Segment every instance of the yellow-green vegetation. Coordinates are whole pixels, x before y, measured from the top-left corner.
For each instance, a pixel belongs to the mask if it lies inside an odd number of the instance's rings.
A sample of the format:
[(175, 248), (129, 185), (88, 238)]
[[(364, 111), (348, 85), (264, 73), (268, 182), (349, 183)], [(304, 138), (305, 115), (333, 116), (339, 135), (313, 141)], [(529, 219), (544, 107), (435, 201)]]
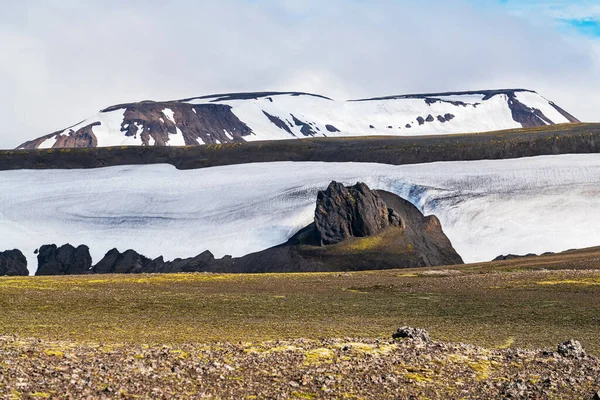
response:
[[(600, 316), (600, 249), (591, 249), (553, 256), (482, 264), (421, 269), (358, 272), (245, 275), (191, 274), (169, 275), (120, 275), (53, 277), (0, 277), (0, 335), (103, 343), (107, 350), (115, 343), (159, 343), (256, 342), (297, 338), (318, 339), (336, 337), (389, 337), (399, 326), (410, 325), (426, 328), (436, 340), (467, 342), (492, 348), (519, 347), (554, 347), (557, 343), (572, 337), (581, 341), (589, 353), (600, 353), (600, 338), (597, 333)], [(351, 352), (380, 353), (386, 349), (355, 345), (347, 341)], [(330, 362), (326, 353), (305, 353), (306, 362)], [(59, 357), (69, 350), (48, 348), (48, 356)], [(298, 350), (282, 348), (276, 351)]]

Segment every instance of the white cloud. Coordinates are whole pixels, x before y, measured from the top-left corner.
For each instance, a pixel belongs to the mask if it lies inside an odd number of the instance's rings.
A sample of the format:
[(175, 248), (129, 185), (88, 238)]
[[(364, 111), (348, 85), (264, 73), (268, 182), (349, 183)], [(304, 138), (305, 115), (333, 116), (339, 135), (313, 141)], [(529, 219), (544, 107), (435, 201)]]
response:
[(475, 89), (498, 87), (525, 87), (536, 89), (582, 119), (597, 120), (600, 116), (595, 109), (600, 102), (600, 67), (598, 42), (560, 35), (551, 23), (532, 24), (526, 19), (516, 17), (499, 7), (479, 7), (465, 1), (432, 1), (419, 3), (408, 0), (332, 0), (324, 1), (224, 0), (123, 1), (109, 0), (25, 0), (19, 3), (0, 0), (3, 10), (0, 20), (0, 92), (0, 118), (4, 123), (0, 135), (0, 147), (13, 147), (28, 139), (66, 127), (111, 104), (147, 99), (174, 99), (217, 92), (263, 90), (291, 90), (308, 91), (339, 98), (354, 98), (402, 93)]

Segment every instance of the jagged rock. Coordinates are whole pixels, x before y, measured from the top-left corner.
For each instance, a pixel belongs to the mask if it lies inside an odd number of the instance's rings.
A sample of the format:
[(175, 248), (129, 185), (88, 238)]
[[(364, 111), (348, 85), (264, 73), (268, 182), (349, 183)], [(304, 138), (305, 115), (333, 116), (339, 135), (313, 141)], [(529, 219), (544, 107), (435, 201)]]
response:
[(424, 125), (425, 123), (425, 119), (423, 117), (419, 116), (418, 118), (417, 116), (417, 121), (419, 124), (420, 125)]
[(38, 267), (36, 275), (40, 276), (57, 275), (75, 275), (87, 273), (92, 265), (92, 261), (88, 247), (82, 244), (76, 248), (68, 243), (58, 248), (55, 244), (51, 245), (45, 245), (40, 248), (37, 255)]
[(363, 182), (347, 188), (342, 183), (332, 182), (327, 189), (318, 193), (315, 215), (315, 223), (322, 245), (336, 244), (351, 237), (365, 237), (375, 235), (392, 223), (401, 227), (400, 217), (391, 210), (376, 192), (371, 191)]
[(558, 345), (558, 352), (561, 356), (569, 358), (581, 358), (585, 357), (585, 352), (580, 342), (576, 340), (572, 339)]
[(434, 118), (430, 113), (425, 120), (427, 122), (433, 122), (434, 120)]
[(429, 334), (426, 330), (420, 328), (416, 328), (405, 326), (398, 329), (397, 332), (392, 335), (392, 338), (397, 340), (400, 339), (408, 339), (420, 341), (425, 342), (430, 342), (431, 340)]
[(141, 273), (146, 272), (148, 268), (153, 261), (133, 250), (128, 250), (121, 254), (117, 249), (112, 249), (105, 255), (103, 259), (92, 268), (92, 272), (98, 274), (122, 274)]
[(8, 250), (0, 253), (0, 276), (27, 276), (29, 273), (27, 267), (27, 262), (26, 258), (20, 250), (14, 249), (16, 250)]
[(215, 257), (210, 251), (206, 251), (195, 257), (186, 259), (176, 259), (163, 265), (162, 270), (158, 271), (151, 271), (154, 272), (166, 272), (170, 273), (191, 272), (197, 272), (206, 271), (211, 265), (215, 263)]

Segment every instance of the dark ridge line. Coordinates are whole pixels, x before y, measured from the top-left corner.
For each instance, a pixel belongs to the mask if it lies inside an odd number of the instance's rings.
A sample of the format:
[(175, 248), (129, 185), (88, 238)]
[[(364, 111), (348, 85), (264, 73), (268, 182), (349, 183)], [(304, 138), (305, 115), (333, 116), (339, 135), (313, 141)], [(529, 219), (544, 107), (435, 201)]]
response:
[(432, 93), (414, 94), (396, 95), (380, 97), (360, 99), (356, 100), (347, 100), (350, 102), (358, 102), (369, 101), (384, 100), (403, 99), (414, 98), (419, 99), (431, 97), (437, 97), (457, 95), (474, 95), (479, 94), (483, 95), (487, 97), (491, 97), (498, 94), (508, 94), (518, 92), (525, 92), (538, 93), (534, 91), (527, 89), (496, 89), (494, 90), (486, 90), (464, 91), (452, 92)]
[[(284, 92), (266, 91), (264, 92), (245, 92), (217, 94), (186, 98), (178, 100), (157, 101), (151, 100), (145, 100), (134, 102), (117, 104), (100, 110), (100, 112), (110, 112), (146, 103), (159, 103), (164, 104), (188, 102), (194, 100), (205, 100), (212, 99), (211, 102), (234, 100), (248, 100), (274, 96), (288, 95), (295, 96), (310, 96), (332, 101), (336, 100), (322, 95), (304, 92)], [(480, 94), (489, 97), (499, 94), (508, 94), (518, 92), (525, 92), (538, 93), (528, 89), (497, 89), (495, 90), (486, 90), (466, 91), (431, 93), (397, 95), (351, 100), (345, 100), (348, 102), (356, 102), (400, 99), (415, 98), (419, 99), (422, 98), (458, 95), (469, 95)]]
[(205, 99), (215, 99), (211, 101), (243, 100), (255, 99), (273, 96), (287, 95), (296, 96), (310, 96), (324, 99), (334, 101), (331, 98), (324, 96), (316, 94), (304, 92), (296, 92), (292, 91), (288, 92), (264, 91), (266, 92), (243, 92), (233, 93), (215, 94), (196, 97), (187, 98), (175, 101), (178, 102), (187, 102), (192, 100)]

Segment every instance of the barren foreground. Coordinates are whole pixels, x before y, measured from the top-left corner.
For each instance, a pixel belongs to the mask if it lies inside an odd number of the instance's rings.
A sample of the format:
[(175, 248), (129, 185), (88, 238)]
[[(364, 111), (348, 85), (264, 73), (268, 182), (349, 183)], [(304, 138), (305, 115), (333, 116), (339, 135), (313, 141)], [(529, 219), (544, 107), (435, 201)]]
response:
[(600, 387), (600, 360), (594, 357), (580, 359), (564, 357), (552, 352), (505, 349), (488, 350), (471, 346), (405, 340), (397, 343), (391, 340), (352, 339), (311, 341), (301, 340), (255, 343), (165, 346), (77, 345), (71, 342), (53, 342), (0, 337), (0, 394), (6, 398), (221, 398), (226, 399), (280, 398), (284, 399), (349, 398), (592, 398), (595, 388)]
[[(221, 275), (214, 274), (0, 278), (0, 398), (108, 398), (140, 396), (144, 398), (366, 398), (410, 398), (495, 398), (503, 396), (542, 398), (590, 398), (600, 387), (600, 338), (597, 333), (600, 319), (600, 251), (596, 248), (550, 256), (484, 264), (423, 269), (313, 274)], [(402, 324), (426, 328), (436, 342), (391, 341), (391, 334)], [(585, 358), (567, 358), (554, 353), (557, 345), (571, 337), (581, 341), (588, 354)]]

